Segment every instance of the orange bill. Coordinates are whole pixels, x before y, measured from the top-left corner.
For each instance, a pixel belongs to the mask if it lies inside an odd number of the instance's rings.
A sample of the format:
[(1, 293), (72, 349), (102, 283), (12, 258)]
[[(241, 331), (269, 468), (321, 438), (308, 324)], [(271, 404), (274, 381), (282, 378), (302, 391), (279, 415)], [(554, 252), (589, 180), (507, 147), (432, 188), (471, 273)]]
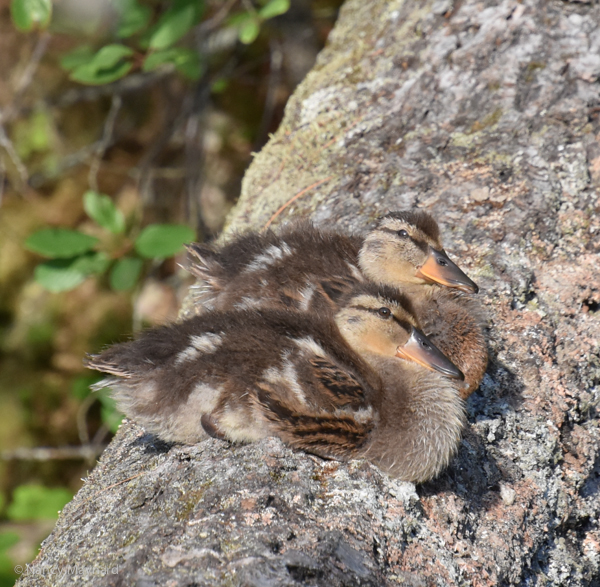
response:
[(404, 359), (413, 361), (431, 370), (437, 371), (451, 378), (455, 379), (464, 380), (464, 375), (421, 331), (413, 327), (410, 338), (403, 346), (399, 346), (396, 351), (396, 356)]
[(421, 268), (417, 270), (416, 276), (431, 282), (438, 283), (445, 286), (455, 288), (468, 293), (477, 293), (479, 288), (456, 264), (452, 262), (444, 251), (439, 251), (430, 247), (428, 256)]

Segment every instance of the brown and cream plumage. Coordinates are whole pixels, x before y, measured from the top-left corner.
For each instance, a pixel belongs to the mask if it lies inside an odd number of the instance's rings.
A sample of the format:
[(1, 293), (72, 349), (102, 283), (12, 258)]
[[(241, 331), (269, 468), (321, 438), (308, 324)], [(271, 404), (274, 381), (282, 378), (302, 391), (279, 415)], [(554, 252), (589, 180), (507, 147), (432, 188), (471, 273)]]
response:
[(283, 308), (304, 311), (336, 311), (338, 307), (334, 300), (360, 283), (367, 281), (400, 288), (411, 296), (419, 320), (428, 336), (465, 373), (465, 383), (460, 392), (465, 398), (479, 386), (487, 365), (487, 345), (484, 333), (484, 320), (480, 303), (467, 293), (477, 293), (478, 288), (448, 257), (442, 246), (438, 225), (428, 213), (417, 210), (390, 213), (381, 218), (376, 227), (363, 237), (318, 229), (305, 221), (285, 228), (279, 233), (269, 231), (244, 235), (219, 248), (197, 244), (189, 245), (190, 271), (200, 279), (195, 288), (194, 302), (197, 313), (215, 309), (226, 310), (237, 308)]

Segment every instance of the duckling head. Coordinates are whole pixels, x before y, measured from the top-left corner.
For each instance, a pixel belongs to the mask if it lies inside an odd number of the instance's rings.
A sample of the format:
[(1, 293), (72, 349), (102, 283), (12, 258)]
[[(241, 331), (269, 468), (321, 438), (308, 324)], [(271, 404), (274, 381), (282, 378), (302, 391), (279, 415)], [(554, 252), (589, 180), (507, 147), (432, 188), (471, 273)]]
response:
[(368, 362), (373, 363), (393, 357), (402, 359), (441, 373), (451, 378), (463, 380), (465, 375), (418, 329), (418, 323), (407, 297), (390, 288), (377, 288), (366, 285), (354, 290), (335, 318), (336, 323), (347, 343), (357, 352), (367, 358)]
[(441, 244), (439, 228), (435, 220), (426, 212), (419, 210), (390, 212), (380, 219), (375, 229), (366, 236), (359, 255), (359, 263), (364, 274), (372, 281), (386, 285), (419, 285), (435, 283), (470, 293), (478, 293), (478, 287), (458, 266), (449, 259)]

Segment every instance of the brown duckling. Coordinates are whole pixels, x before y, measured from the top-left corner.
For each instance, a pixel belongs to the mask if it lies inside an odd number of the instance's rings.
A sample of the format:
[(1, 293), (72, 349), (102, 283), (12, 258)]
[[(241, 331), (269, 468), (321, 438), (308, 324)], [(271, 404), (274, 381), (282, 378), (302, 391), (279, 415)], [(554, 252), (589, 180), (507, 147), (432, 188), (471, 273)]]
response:
[[(279, 437), (292, 446), (324, 457), (348, 458), (365, 457), (391, 475), (418, 484), (434, 477), (446, 467), (457, 448), (465, 421), (464, 408), (456, 383), (460, 376), (431, 359), (436, 350), (414, 327), (415, 315), (407, 311), (407, 304), (386, 289), (386, 295), (355, 292), (336, 314), (335, 320), (346, 341), (379, 376), (382, 383), (371, 404), (377, 417), (374, 423), (364, 421), (360, 412), (331, 414), (322, 412), (310, 414), (288, 404), (265, 386), (261, 386), (257, 396)], [(393, 343), (407, 340), (392, 353)], [(388, 328), (393, 335), (384, 338), (381, 331)], [(365, 442), (364, 426), (372, 426)], [(423, 355), (412, 350), (419, 347)], [(423, 353), (423, 345), (431, 347)]]
[(448, 257), (442, 247), (438, 225), (428, 213), (418, 210), (389, 213), (381, 218), (376, 227), (364, 237), (317, 229), (312, 224), (304, 222), (285, 228), (278, 234), (272, 231), (243, 235), (218, 249), (194, 243), (188, 247), (191, 262), (189, 270), (200, 279), (194, 294), (195, 311), (200, 312), (215, 309), (278, 307), (306, 311), (338, 309), (332, 300), (361, 282), (367, 281), (400, 288), (411, 296), (419, 320), (430, 338), (465, 374), (465, 382), (460, 392), (464, 399), (478, 387), (487, 367), (487, 347), (482, 309), (478, 301), (464, 293), (477, 293), (478, 287)]
[(321, 456), (345, 459), (364, 456), (399, 478), (417, 482), (429, 479), (445, 467), (457, 447), (464, 422), (463, 405), (453, 380), (463, 376), (418, 330), (407, 300), (394, 292), (379, 292), (371, 286), (359, 287), (344, 301), (339, 301), (343, 308), (334, 316), (276, 310), (239, 310), (228, 313), (213, 312), (145, 333), (136, 341), (116, 345), (89, 359), (88, 366), (111, 375), (98, 386), (111, 388), (121, 410), (164, 441), (195, 442), (209, 435), (233, 441), (254, 441), (274, 434), (293, 446)]

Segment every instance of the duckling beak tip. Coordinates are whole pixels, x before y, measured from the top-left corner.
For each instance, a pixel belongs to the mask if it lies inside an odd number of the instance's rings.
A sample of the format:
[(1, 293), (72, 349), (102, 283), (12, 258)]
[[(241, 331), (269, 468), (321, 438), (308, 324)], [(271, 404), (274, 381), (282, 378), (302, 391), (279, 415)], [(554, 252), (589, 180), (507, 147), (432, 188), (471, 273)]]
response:
[(436, 283), (468, 293), (478, 293), (479, 287), (453, 262), (449, 258), (445, 252), (434, 249), (430, 246), (428, 256), (424, 264), (415, 273), (416, 276), (429, 282)]
[(416, 363), (431, 370), (437, 371), (453, 379), (464, 380), (464, 374), (419, 330), (413, 327), (410, 338), (404, 345), (397, 347), (396, 356)]

